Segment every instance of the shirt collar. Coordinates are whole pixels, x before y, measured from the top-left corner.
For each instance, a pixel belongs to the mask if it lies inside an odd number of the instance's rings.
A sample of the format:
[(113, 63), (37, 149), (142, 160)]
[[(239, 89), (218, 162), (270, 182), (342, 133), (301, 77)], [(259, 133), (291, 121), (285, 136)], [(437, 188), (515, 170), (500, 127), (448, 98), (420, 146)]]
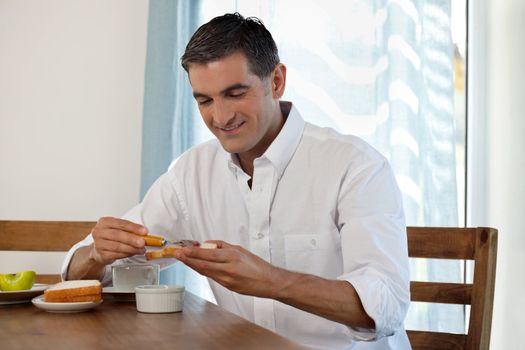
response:
[(261, 158), (266, 157), (273, 165), (276, 169), (280, 179), (296, 150), (301, 139), (305, 123), (299, 112), (292, 103), (283, 101), (284, 102), (280, 102), (282, 111), (289, 109), (290, 111), (280, 132), (268, 148)]
[[(286, 110), (290, 110), (288, 116), (285, 116), (286, 120), (282, 128), (277, 136), (265, 152), (259, 159), (268, 159), (276, 169), (280, 179), (284, 172), (294, 153), (301, 139), (305, 124), (305, 122), (293, 103), (285, 101), (280, 101), (281, 110), (284, 115)], [(230, 169), (235, 169), (242, 170), (240, 166), (238, 158), (236, 154), (228, 153), (223, 148)]]

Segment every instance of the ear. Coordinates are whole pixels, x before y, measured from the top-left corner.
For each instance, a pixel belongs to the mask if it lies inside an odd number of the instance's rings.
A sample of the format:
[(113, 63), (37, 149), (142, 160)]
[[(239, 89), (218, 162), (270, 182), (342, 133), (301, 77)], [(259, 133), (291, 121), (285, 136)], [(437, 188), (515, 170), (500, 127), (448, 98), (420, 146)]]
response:
[(283, 95), (285, 90), (286, 80), (286, 66), (280, 62), (276, 66), (272, 74), (271, 89), (272, 87), (272, 94), (275, 99), (280, 99)]

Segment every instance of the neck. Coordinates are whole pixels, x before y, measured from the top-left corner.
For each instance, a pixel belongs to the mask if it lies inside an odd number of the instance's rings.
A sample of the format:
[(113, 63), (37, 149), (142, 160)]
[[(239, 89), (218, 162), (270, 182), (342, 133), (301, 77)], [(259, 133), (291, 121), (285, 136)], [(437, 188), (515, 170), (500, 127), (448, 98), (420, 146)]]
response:
[[(245, 173), (252, 177), (254, 169), (253, 163), (255, 159), (263, 155), (264, 153), (275, 139), (284, 125), (287, 114), (282, 112), (288, 112), (290, 111), (281, 111), (280, 105), (275, 113), (279, 114), (277, 118), (275, 118), (276, 122), (274, 124), (264, 136), (256, 147), (249, 151), (237, 154), (239, 161), (241, 167)], [(251, 189), (251, 180), (249, 183)]]
[[(254, 169), (253, 162), (256, 157), (248, 157), (244, 155), (237, 154), (241, 168), (243, 169), (243, 171), (251, 177), (253, 177), (253, 171)], [(251, 190), (252, 184), (252, 179), (248, 180), (248, 184)]]

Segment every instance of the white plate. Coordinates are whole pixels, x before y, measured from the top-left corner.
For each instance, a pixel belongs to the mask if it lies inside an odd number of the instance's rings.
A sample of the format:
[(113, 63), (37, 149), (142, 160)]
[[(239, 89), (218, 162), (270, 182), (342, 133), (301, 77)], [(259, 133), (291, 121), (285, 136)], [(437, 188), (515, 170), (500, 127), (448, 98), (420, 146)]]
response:
[(82, 312), (94, 308), (102, 303), (102, 300), (95, 302), (45, 302), (43, 295), (41, 295), (32, 299), (32, 303), (38, 308), (42, 309), (49, 312), (62, 313)]
[(127, 290), (121, 290), (117, 289), (114, 287), (105, 287), (102, 292), (105, 297), (108, 296), (110, 300), (119, 301), (125, 301), (134, 302), (135, 300), (135, 293), (133, 289), (133, 291)]
[(34, 297), (42, 294), (51, 285), (45, 284), (41, 284), (35, 283), (32, 288), (33, 289), (28, 290), (14, 291), (0, 291), (0, 305), (11, 304), (16, 304), (30, 302)]

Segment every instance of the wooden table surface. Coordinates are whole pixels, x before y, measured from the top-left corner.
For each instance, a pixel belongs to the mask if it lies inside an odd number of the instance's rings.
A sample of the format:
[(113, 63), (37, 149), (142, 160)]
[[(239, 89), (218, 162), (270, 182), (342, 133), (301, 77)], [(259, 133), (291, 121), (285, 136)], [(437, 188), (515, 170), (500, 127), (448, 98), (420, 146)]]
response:
[(183, 312), (163, 314), (148, 314), (136, 312), (135, 302), (105, 301), (95, 309), (78, 313), (50, 313), (37, 308), (30, 303), (0, 306), (0, 349), (43, 349), (47, 350), (72, 349), (139, 349), (148, 350), (171, 349), (303, 349), (298, 344), (243, 319), (192, 294), (185, 292)]

